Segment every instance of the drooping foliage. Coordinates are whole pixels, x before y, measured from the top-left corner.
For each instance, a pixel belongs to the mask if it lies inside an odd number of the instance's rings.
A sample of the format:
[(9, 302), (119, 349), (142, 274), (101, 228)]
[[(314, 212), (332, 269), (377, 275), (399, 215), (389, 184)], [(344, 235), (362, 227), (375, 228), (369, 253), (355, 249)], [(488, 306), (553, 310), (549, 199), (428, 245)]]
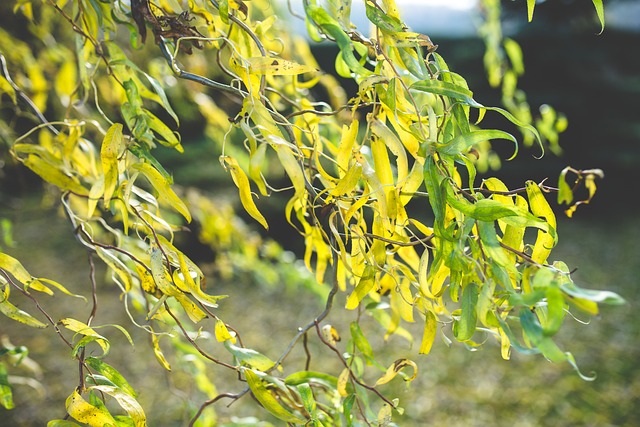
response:
[[(303, 0), (300, 11), (287, 11), (286, 5), (265, 0), (157, 0), (53, 0), (13, 1), (14, 13), (27, 21), (29, 35), (0, 29), (1, 92), (14, 111), (30, 120), (30, 130), (9, 140), (9, 155), (59, 191), (61, 204), (76, 237), (94, 260), (104, 262), (134, 325), (147, 331), (158, 363), (172, 369), (160, 345), (170, 345), (199, 359), (198, 370), (230, 369), (247, 385), (242, 393), (217, 393), (215, 387), (202, 386), (205, 397), (191, 424), (210, 425), (216, 417), (210, 406), (222, 398), (239, 399), (249, 391), (272, 416), (291, 424), (326, 425), (389, 424), (402, 405), (397, 398), (383, 394), (378, 387), (399, 377), (408, 382), (418, 375), (416, 362), (403, 357), (388, 365), (379, 361), (358, 320), (342, 331), (326, 322), (331, 310), (343, 309), (369, 313), (383, 326), (385, 338), (396, 333), (416, 343), (417, 353), (428, 355), (438, 333), (476, 348), (488, 339), (499, 342), (503, 359), (509, 359), (512, 349), (576, 366), (573, 356), (553, 342), (567, 314), (576, 309), (596, 316), (599, 303), (622, 303), (615, 293), (582, 289), (573, 282), (569, 266), (550, 257), (558, 238), (556, 218), (547, 198), (554, 192), (575, 211), (573, 191), (585, 182), (591, 199), (600, 170), (564, 169), (557, 188), (531, 181), (511, 190), (497, 177), (476, 178), (497, 162), (491, 144), (512, 144), (514, 162), (521, 142), (557, 151), (557, 134), (563, 130), (565, 120), (549, 107), (535, 120), (516, 81), (523, 71), (522, 53), (515, 41), (501, 37), (498, 1), (483, 0), (487, 18), (482, 30), (488, 47), (485, 60), (491, 85), (502, 88), (504, 108), (484, 105), (474, 97), (463, 76), (451, 70), (431, 39), (406, 27), (393, 0), (363, 2), (372, 31), (351, 25), (351, 0)], [(176, 244), (175, 235), (196, 221), (203, 241), (222, 251), (244, 250), (246, 229), (206, 194), (179, 186), (155, 153), (160, 145), (182, 153), (190, 148), (176, 130), (185, 119), (172, 98), (203, 118), (206, 134), (220, 144), (219, 166), (230, 174), (243, 208), (264, 229), (270, 228), (260, 203), (275, 191), (289, 197), (281, 212), (295, 236), (304, 242), (303, 262), (325, 289), (326, 309), (297, 331), (292, 324), (289, 346), (279, 356), (258, 354), (215, 310), (228, 296), (209, 294), (203, 270)], [(133, 386), (107, 361), (111, 345), (104, 330), (93, 324), (96, 306), (86, 320), (52, 318), (37, 302), (45, 294), (71, 294), (62, 283), (34, 276), (9, 253), (0, 253), (1, 312), (10, 319), (37, 328), (52, 328), (69, 347), (80, 365), (81, 381), (66, 400), (66, 411), (72, 420), (52, 420), (49, 425), (146, 425), (146, 417)], [(315, 336), (343, 364), (343, 372), (318, 372), (286, 363), (291, 350)], [(288, 31), (288, 19), (304, 19), (311, 41), (337, 45), (334, 70), (322, 71), (304, 38)], [(496, 115), (521, 131), (521, 136), (481, 126), (486, 115)], [(0, 402), (8, 409), (13, 405), (5, 362), (0, 365)], [(12, 304), (10, 291), (22, 293), (35, 304), (25, 311)], [(413, 337), (402, 324), (418, 322), (424, 326), (422, 336)], [(0, 356), (21, 357), (26, 351), (6, 344)], [(357, 92), (346, 94), (339, 78), (355, 81)], [(124, 415), (114, 415), (104, 402), (109, 399), (118, 403)], [(216, 351), (205, 350), (200, 340), (217, 340)], [(569, 171), (578, 178), (574, 187), (566, 182)], [(96, 345), (101, 351), (88, 356), (84, 348)], [(126, 325), (113, 325), (131, 340)], [(182, 340), (165, 339), (167, 333), (182, 336)], [(601, 17), (601, 2), (594, 2)]]

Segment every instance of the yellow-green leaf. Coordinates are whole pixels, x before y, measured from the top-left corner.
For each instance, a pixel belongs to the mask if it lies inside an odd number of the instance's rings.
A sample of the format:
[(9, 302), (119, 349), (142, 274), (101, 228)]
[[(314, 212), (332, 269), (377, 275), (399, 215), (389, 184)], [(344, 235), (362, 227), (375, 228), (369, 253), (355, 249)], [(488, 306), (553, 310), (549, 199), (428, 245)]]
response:
[(228, 340), (224, 341), (224, 345), (231, 354), (237, 359), (240, 364), (244, 364), (263, 372), (267, 371), (275, 365), (275, 362), (266, 356), (252, 349), (235, 346)]
[(306, 422), (306, 420), (296, 415), (280, 404), (278, 400), (273, 396), (261, 378), (254, 371), (247, 369), (244, 372), (247, 383), (253, 394), (256, 398), (266, 410), (276, 417), (286, 422), (302, 424)]
[(123, 135), (122, 131), (123, 125), (119, 123), (114, 123), (107, 132), (103, 140), (101, 148), (101, 160), (104, 177), (104, 197), (105, 203), (109, 202), (113, 194), (117, 184), (118, 178), (118, 157), (122, 144)]
[(60, 169), (35, 155), (31, 154), (27, 158), (22, 160), (23, 164), (46, 181), (58, 187), (62, 190), (71, 192), (81, 196), (88, 196), (89, 192), (76, 178), (68, 175)]
[(144, 162), (132, 164), (132, 168), (141, 172), (164, 200), (168, 202), (170, 206), (182, 215), (189, 222), (191, 222), (191, 215), (186, 205), (176, 194), (171, 187), (169, 182), (162, 175), (162, 174), (149, 164)]
[(0, 253), (0, 268), (7, 271), (23, 284), (27, 286), (32, 279), (32, 277), (18, 260), (4, 253)]
[(8, 301), (9, 293), (9, 287), (6, 285), (0, 297), (0, 312), (11, 319), (29, 326), (37, 328), (44, 328), (48, 326), (37, 319), (26, 312), (18, 308), (12, 304)]
[(359, 281), (352, 293), (348, 296), (346, 306), (347, 309), (351, 310), (355, 309), (366, 295), (374, 288), (375, 284), (375, 269), (372, 265), (367, 265), (362, 276)]
[(89, 390), (95, 390), (113, 397), (118, 403), (129, 415), (133, 421), (135, 427), (146, 427), (146, 416), (141, 406), (133, 396), (114, 386), (102, 385), (89, 387)]

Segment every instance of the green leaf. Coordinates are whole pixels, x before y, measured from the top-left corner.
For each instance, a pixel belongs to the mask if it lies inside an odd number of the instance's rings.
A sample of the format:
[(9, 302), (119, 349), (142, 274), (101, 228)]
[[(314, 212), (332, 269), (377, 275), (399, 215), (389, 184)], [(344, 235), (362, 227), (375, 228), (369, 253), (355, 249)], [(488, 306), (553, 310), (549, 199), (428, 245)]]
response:
[(304, 424), (306, 420), (294, 414), (282, 405), (279, 402), (271, 393), (263, 381), (258, 374), (249, 369), (245, 369), (244, 372), (247, 383), (253, 394), (263, 407), (273, 415), (278, 418), (286, 422)]
[(451, 140), (447, 142), (442, 146), (438, 147), (436, 151), (449, 155), (456, 155), (462, 153), (464, 153), (474, 145), (478, 143), (495, 139), (505, 139), (511, 141), (515, 144), (515, 151), (512, 157), (516, 156), (518, 149), (517, 139), (509, 133), (497, 130), (478, 130), (460, 134)]
[(352, 322), (350, 325), (350, 330), (352, 338), (357, 349), (362, 353), (366, 360), (370, 363), (374, 357), (372, 348), (369, 342), (366, 338), (357, 322)]
[(343, 30), (338, 22), (324, 9), (315, 5), (311, 5), (310, 2), (305, 2), (305, 11), (308, 17), (328, 35), (336, 41), (340, 49), (343, 60), (347, 64), (351, 71), (364, 77), (371, 75), (373, 73), (362, 66), (354, 54), (354, 44), (349, 37)]
[(311, 371), (301, 371), (292, 374), (288, 376), (284, 379), (285, 384), (295, 386), (305, 383), (315, 384), (324, 386), (331, 389), (335, 389), (337, 387), (338, 379), (337, 377), (321, 372)]
[(315, 399), (311, 388), (308, 383), (301, 383), (297, 388), (300, 394), (304, 408), (308, 412), (312, 419), (316, 419), (317, 404)]
[(397, 32), (401, 32), (405, 29), (402, 24), (398, 19), (394, 17), (389, 15), (382, 10), (378, 7), (374, 7), (371, 3), (371, 1), (365, 1), (366, 11), (366, 15), (368, 19), (384, 33), (392, 34)]
[(74, 422), (66, 420), (52, 420), (47, 423), (47, 427), (82, 427), (82, 426)]
[(425, 79), (417, 82), (411, 85), (410, 89), (431, 93), (444, 96), (463, 102), (468, 105), (479, 108), (485, 108), (480, 104), (473, 99), (473, 93), (468, 89), (462, 86), (452, 83), (434, 79)]
[(477, 313), (476, 308), (478, 300), (479, 288), (477, 284), (472, 283), (464, 287), (461, 300), (461, 314), (459, 319), (455, 322), (453, 331), (456, 337), (459, 341), (464, 341), (470, 339), (476, 331), (477, 321)]
[(0, 403), (5, 409), (10, 410), (15, 407), (13, 400), (12, 390), (8, 380), (8, 373), (6, 367), (4, 363), (0, 362)]
[(626, 301), (619, 295), (613, 292), (609, 291), (590, 290), (577, 287), (573, 282), (565, 282), (560, 285), (561, 290), (572, 297), (604, 304), (619, 305), (626, 304)]
[(238, 361), (242, 365), (247, 365), (260, 371), (265, 372), (272, 368), (276, 363), (266, 356), (250, 348), (239, 347), (234, 345), (228, 340), (224, 341), (224, 345), (227, 349)]
[(137, 394), (133, 388), (129, 384), (126, 380), (116, 369), (104, 362), (100, 359), (93, 357), (88, 357), (84, 360), (91, 368), (103, 375), (108, 379), (116, 386), (120, 388), (121, 390), (135, 398)]

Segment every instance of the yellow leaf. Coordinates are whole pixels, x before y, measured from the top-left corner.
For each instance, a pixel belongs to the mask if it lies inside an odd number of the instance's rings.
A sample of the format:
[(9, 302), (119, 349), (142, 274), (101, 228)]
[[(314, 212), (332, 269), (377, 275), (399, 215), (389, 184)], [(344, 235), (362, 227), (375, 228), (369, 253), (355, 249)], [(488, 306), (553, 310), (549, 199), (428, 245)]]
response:
[(248, 178), (235, 159), (229, 156), (223, 156), (222, 158), (227, 165), (227, 167), (231, 173), (232, 178), (239, 190), (240, 199), (243, 206), (248, 213), (266, 229), (268, 229), (268, 224), (266, 220), (260, 212), (254, 202)]
[(146, 416), (143, 409), (134, 397), (120, 389), (118, 386), (98, 385), (96, 386), (89, 387), (89, 390), (95, 390), (113, 397), (124, 410), (126, 411), (133, 421), (135, 427), (146, 427)]
[(5, 77), (1, 76), (0, 77), (0, 94), (5, 93), (9, 95), (11, 99), (14, 104), (17, 104), (17, 98), (15, 90), (13, 87)]
[(119, 123), (115, 123), (108, 130), (103, 140), (101, 148), (101, 160), (104, 177), (104, 196), (105, 204), (109, 202), (117, 185), (118, 177), (118, 156), (121, 148), (123, 136), (122, 131), (123, 125)]
[(422, 341), (419, 351), (420, 354), (429, 354), (436, 336), (437, 328), (437, 320), (434, 313), (428, 310), (425, 315), (425, 324)]
[(169, 363), (166, 359), (159, 345), (159, 336), (154, 333), (151, 335), (152, 339), (152, 344), (155, 357), (162, 367), (168, 371), (171, 371), (171, 367)]
[(66, 409), (68, 414), (77, 421), (87, 424), (92, 427), (103, 427), (109, 425), (117, 426), (117, 424), (115, 420), (108, 411), (104, 407), (100, 408), (92, 405), (83, 399), (81, 395), (75, 390), (66, 400)]
[(322, 333), (324, 340), (328, 342), (332, 345), (336, 345), (337, 342), (341, 341), (341, 338), (336, 328), (331, 325), (327, 324), (328, 325), (324, 325), (322, 329)]
[(64, 105), (68, 105), (72, 94), (74, 93), (77, 87), (77, 75), (76, 62), (71, 60), (70, 60), (63, 63), (56, 76), (54, 86), (57, 93)]
[(354, 120), (349, 127), (343, 124), (341, 139), (338, 152), (336, 155), (337, 164), (339, 168), (339, 175), (341, 178), (349, 168), (349, 163), (353, 155), (352, 151), (358, 134), (359, 124), (358, 120)]
[(362, 174), (362, 166), (358, 163), (354, 163), (344, 176), (340, 179), (334, 188), (330, 190), (330, 195), (337, 197), (344, 195), (351, 192), (355, 190), (359, 180)]
[[(534, 181), (526, 181), (526, 189), (531, 211), (535, 216), (544, 218), (554, 232), (556, 228), (556, 221), (555, 216), (549, 204), (543, 194), (539, 186)], [(531, 257), (535, 262), (544, 263), (547, 259), (556, 242), (555, 237), (550, 233), (539, 229), (532, 253)]]
[(372, 133), (387, 146), (396, 158), (397, 174), (397, 181), (400, 182), (406, 178), (408, 174), (408, 162), (405, 148), (404, 147), (394, 132), (385, 125), (381, 120), (375, 119), (370, 122)]
[(95, 342), (97, 342), (106, 354), (109, 351), (110, 345), (108, 341), (104, 337), (99, 334), (93, 329), (86, 324), (75, 319), (71, 318), (64, 318), (59, 321), (59, 324), (61, 324), (66, 328), (72, 331), (85, 336), (90, 336), (96, 338)]
[(299, 64), (295, 62), (274, 57), (264, 57), (253, 57), (244, 59), (249, 63), (249, 69), (251, 73), (262, 75), (296, 75), (306, 73), (319, 71), (314, 68), (306, 65)]
[[(203, 292), (200, 286), (200, 282), (202, 277), (202, 273), (195, 266), (182, 252), (176, 251), (175, 254), (178, 258), (180, 269), (180, 273), (175, 272), (174, 277), (183, 283), (185, 291), (191, 293), (198, 301), (204, 305), (215, 308), (218, 307), (217, 301), (227, 296), (215, 296), (209, 295)], [(193, 268), (189, 268), (188, 264), (191, 264)], [(197, 279), (197, 283), (193, 278)]]
[(379, 379), (378, 379), (374, 385), (375, 386), (381, 385), (387, 383), (393, 379), (404, 367), (410, 366), (413, 368), (413, 372), (412, 376), (404, 378), (405, 381), (412, 381), (417, 375), (417, 365), (412, 361), (408, 359), (398, 359), (389, 367), (384, 375)]
[(141, 172), (163, 199), (168, 202), (170, 206), (182, 215), (189, 222), (191, 222), (191, 215), (186, 205), (176, 194), (171, 187), (169, 182), (154, 167), (147, 163), (143, 162), (133, 164), (132, 168)]
[(217, 319), (216, 322), (214, 332), (215, 332), (215, 336), (218, 342), (223, 342), (229, 340), (233, 343), (236, 343), (236, 338), (231, 335), (225, 324), (221, 319)]
[(340, 395), (340, 396), (345, 397), (349, 395), (348, 391), (347, 390), (347, 385), (349, 381), (350, 377), (350, 370), (346, 367), (341, 373), (338, 378), (337, 385), (337, 390)]

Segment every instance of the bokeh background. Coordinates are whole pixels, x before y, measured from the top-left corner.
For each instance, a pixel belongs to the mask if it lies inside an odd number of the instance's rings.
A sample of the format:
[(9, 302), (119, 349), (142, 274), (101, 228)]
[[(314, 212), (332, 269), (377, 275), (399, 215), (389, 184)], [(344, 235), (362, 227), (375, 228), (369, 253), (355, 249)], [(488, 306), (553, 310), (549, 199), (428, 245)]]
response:
[[(440, 341), (429, 356), (417, 356), (417, 347), (396, 336), (385, 342), (371, 340), (382, 349), (381, 360), (408, 357), (419, 363), (420, 377), (407, 387), (396, 383), (407, 414), (396, 421), (402, 426), (635, 426), (640, 418), (640, 397), (638, 283), (640, 275), (640, 226), (638, 214), (637, 170), (640, 159), (640, 9), (637, 1), (606, 1), (607, 27), (601, 36), (590, 2), (581, 0), (550, 0), (537, 5), (533, 24), (525, 23), (526, 1), (503, 2), (506, 32), (524, 47), (526, 73), (520, 82), (534, 110), (546, 102), (569, 118), (569, 127), (561, 137), (562, 156), (548, 155), (537, 161), (535, 150), (523, 150), (515, 160), (503, 163), (499, 176), (514, 186), (521, 186), (527, 178), (538, 182), (548, 177), (552, 185), (566, 164), (581, 169), (602, 168), (606, 178), (598, 182), (598, 193), (590, 205), (580, 207), (572, 219), (563, 218), (558, 207), (560, 241), (552, 256), (577, 269), (573, 278), (581, 287), (613, 290), (628, 300), (626, 306), (604, 307), (597, 318), (568, 319), (559, 338), (561, 347), (572, 352), (584, 373), (597, 372), (596, 381), (583, 382), (568, 365), (550, 364), (541, 357), (513, 354), (510, 361), (501, 360), (498, 346), (491, 343), (473, 352), (456, 343), (449, 347)], [(294, 259), (301, 254), (293, 232), (283, 222), (278, 199), (264, 201), (273, 236), (290, 253), (289, 280), (276, 280), (267, 273), (240, 268), (230, 280), (215, 283), (216, 293), (240, 294), (221, 305), (221, 317), (242, 331), (243, 339), (263, 353), (276, 357), (299, 327), (321, 311), (323, 300), (300, 283), (309, 279)], [(59, 281), (73, 290), (87, 290), (89, 273), (85, 253), (72, 237), (72, 231), (55, 206), (52, 198), (26, 170), (8, 162), (0, 166), (0, 219), (10, 220), (12, 227), (3, 231), (2, 249), (22, 260), (30, 271)], [(0, 318), (0, 336), (9, 335), (14, 345), (25, 345), (45, 373), (37, 390), (27, 384), (15, 386), (16, 410), (0, 410), (0, 426), (40, 426), (50, 419), (64, 416), (64, 400), (78, 381), (68, 374), (76, 367), (67, 349), (53, 333), (43, 334)], [(138, 389), (151, 426), (183, 426), (201, 402), (189, 400), (188, 393), (194, 385), (186, 372), (169, 378), (154, 361), (144, 335), (129, 327), (137, 344), (132, 348), (116, 331), (105, 331), (118, 349), (107, 358)], [(429, 34), (453, 70), (464, 74), (480, 103), (498, 105), (501, 94), (488, 86), (482, 64), (483, 43), (468, 30), (477, 18), (450, 1), (450, 15), (431, 21), (420, 18), (411, 2), (406, 7), (415, 30)], [(219, 146), (201, 135), (202, 125), (183, 125), (186, 153), (179, 157), (160, 153), (179, 184), (195, 186), (227, 200), (231, 183), (217, 162)], [(96, 323), (126, 323), (116, 289), (98, 267), (100, 307)], [(227, 409), (225, 401), (215, 407), (222, 422), (237, 426), (256, 417), (279, 426), (268, 414), (240, 401)], [(57, 296), (47, 307), (53, 315), (68, 316), (69, 304), (80, 319), (87, 316), (92, 306)], [(195, 242), (187, 253), (205, 263), (215, 255), (205, 246)], [(238, 392), (234, 378), (210, 376), (220, 392)], [(354, 313), (333, 312), (330, 321), (347, 329)], [(321, 60), (335, 53), (329, 47), (315, 46), (315, 52)], [(0, 27), (15, 25), (11, 13), (0, 13)], [(365, 323), (365, 327), (382, 334), (375, 322)], [(256, 226), (247, 235), (260, 238)], [(294, 353), (291, 364), (305, 355)], [(7, 141), (1, 141), (0, 150), (7, 150)], [(415, 325), (416, 336), (420, 336), (420, 325)]]

